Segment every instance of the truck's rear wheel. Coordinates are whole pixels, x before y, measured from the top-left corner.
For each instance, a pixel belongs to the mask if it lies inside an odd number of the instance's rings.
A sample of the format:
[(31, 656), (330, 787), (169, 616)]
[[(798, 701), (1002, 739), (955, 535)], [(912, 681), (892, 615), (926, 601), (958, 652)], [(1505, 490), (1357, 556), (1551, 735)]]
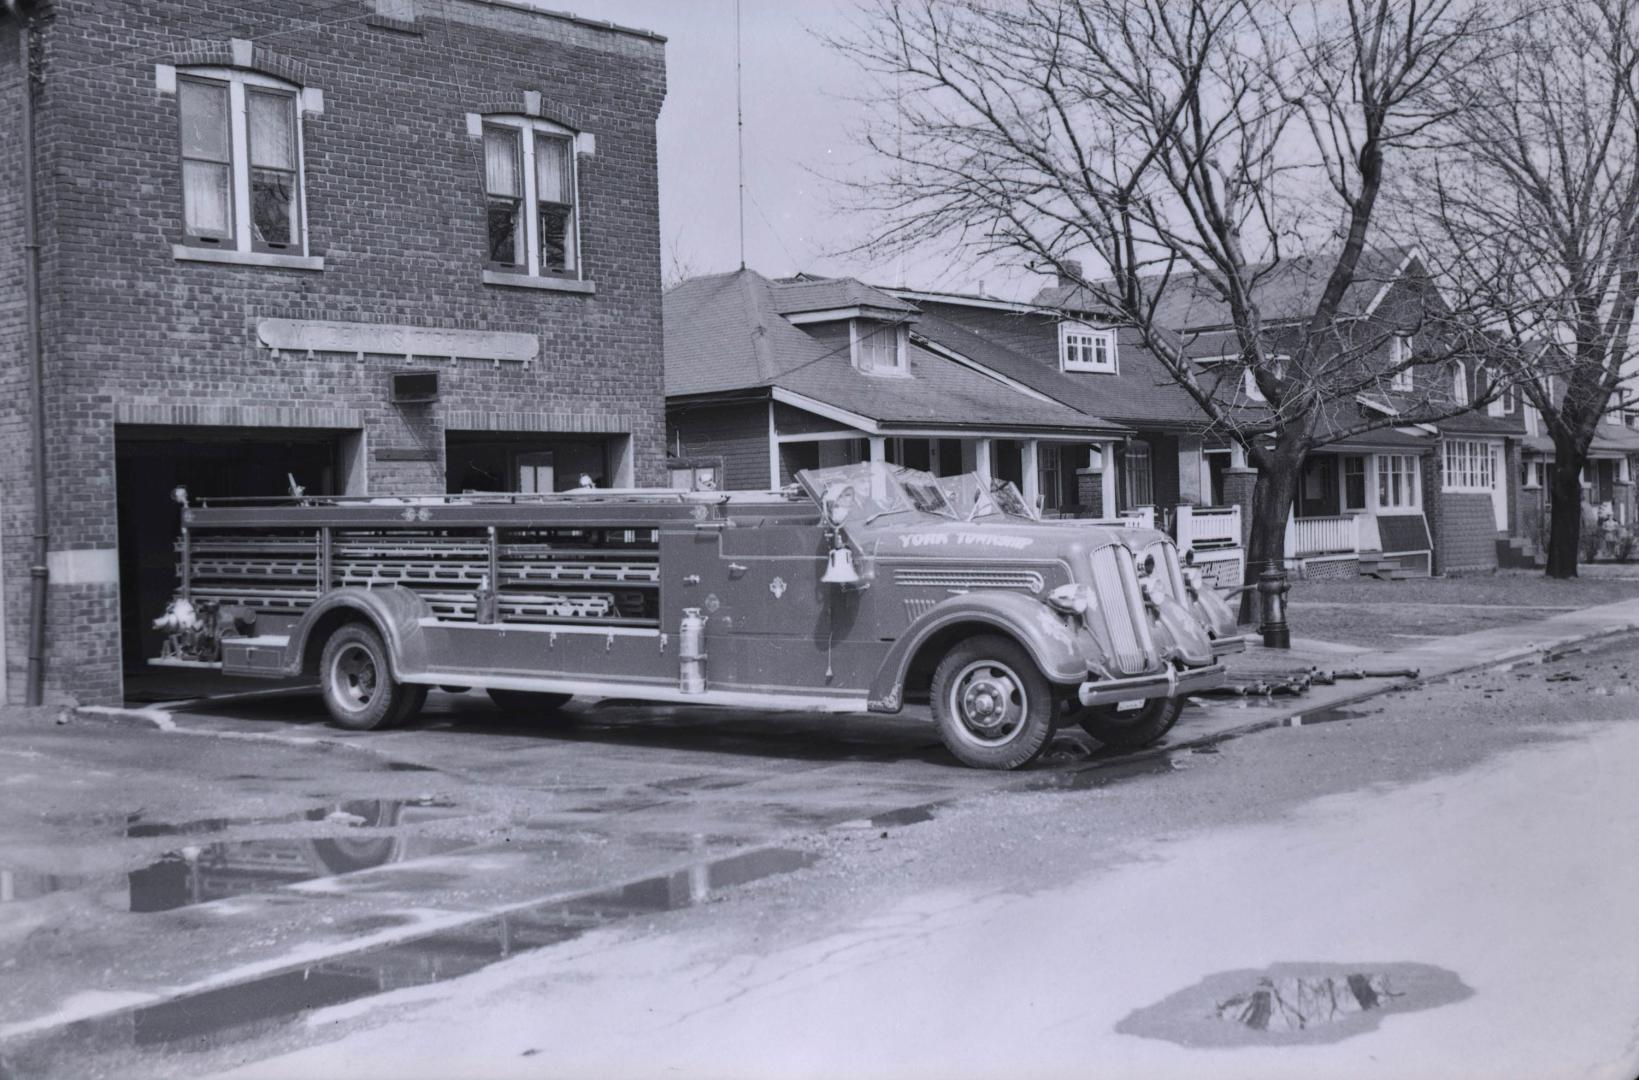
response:
[(1184, 698), (1151, 698), (1137, 710), (1119, 711), (1116, 705), (1076, 707), (1066, 717), (1079, 724), (1085, 732), (1105, 745), (1123, 749), (1135, 749), (1150, 745), (1166, 734), (1178, 720), (1184, 704)]
[(532, 692), (493, 688), (485, 690), (492, 702), (502, 711), (532, 718), (558, 719), (561, 707), (569, 702), (572, 696), (567, 694)]
[(352, 730), (373, 730), (399, 724), (413, 716), (426, 701), (427, 687), (400, 684), (392, 678), (386, 646), (374, 629), (357, 622), (346, 624), (334, 632), (325, 644), (320, 660), (321, 688), (324, 701), (335, 725)]
[(966, 639), (952, 648), (935, 669), (930, 694), (933, 713), (947, 749), (964, 764), (978, 768), (1013, 769), (1028, 764), (1041, 754), (1052, 738), (1055, 701), (1051, 686), (1024, 649), (1008, 638), (988, 635)]

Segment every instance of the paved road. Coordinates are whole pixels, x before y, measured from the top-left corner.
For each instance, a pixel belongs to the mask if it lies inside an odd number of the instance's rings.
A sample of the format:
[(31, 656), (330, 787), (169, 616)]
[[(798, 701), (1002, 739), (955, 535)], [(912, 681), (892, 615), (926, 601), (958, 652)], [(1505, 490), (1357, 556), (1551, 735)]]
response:
[[(1455, 689), (1397, 696), (1388, 712), (1313, 729), (1359, 740), (1348, 752), (1302, 750), (1310, 730), (1277, 732), (1205, 753), (1083, 773), (1087, 745), (1067, 741), (1045, 768), (1021, 778), (952, 768), (924, 722), (755, 714), (725, 718), (694, 710), (595, 709), (557, 733), (492, 710), (476, 695), (444, 696), (414, 729), (355, 737), (319, 725), (310, 699), (294, 698), (177, 717), (224, 737), (196, 738), (135, 730), (32, 731), (0, 747), (11, 766), (0, 822), (13, 903), (0, 905), (0, 944), (11, 958), (0, 986), (0, 1026), (26, 1076), (196, 1075), (323, 1038), (315, 1029), (281, 1022), (280, 1012), (347, 1001), (366, 1015), (382, 990), (417, 986), (460, 1009), (476, 1000), (465, 979), (508, 956), (536, 955), (550, 973), (575, 956), (598, 957), (611, 937), (703, 933), (736, 956), (751, 941), (823, 943), (837, 932), (876, 935), (874, 919), (951, 891), (979, 891), (1004, 908), (1079, 876), (1157, 856), (1127, 846), (1154, 835), (1210, 835), (1227, 822), (1265, 820), (1320, 792), (1402, 780), (1437, 767), (1461, 769), (1524, 740), (1579, 682), (1536, 683), (1556, 668), (1502, 677), (1493, 696)], [(602, 1036), (572, 1041), (581, 1056), (542, 1069), (594, 1076), (619, 1047)], [(679, 1060), (707, 1075), (758, 1056), (710, 1056), (720, 1032), (707, 1024)], [(1131, 932), (1127, 910), (1096, 894), (1077, 900), (1098, 924)], [(22, 1029), (82, 1015), (104, 1015), (115, 1005), (117, 1018), (34, 1041)], [(1608, 693), (1587, 703), (1627, 716), (1635, 700), (1612, 674)], [(615, 981), (588, 993), (618, 1016), (628, 991)], [(517, 992), (536, 1002), (544, 976), (536, 968)], [(322, 1052), (291, 1071), (331, 1076)], [(1197, 726), (1223, 722), (1226, 709), (1196, 715)], [(662, 978), (657, 993), (684, 992)]]
[(753, 886), (709, 910), (689, 909), (516, 959), (459, 982), (314, 1016), (306, 1036), (319, 1044), (227, 1073), (236, 1080), (290, 1076), (433, 1077), (463, 1068), (483, 1076), (792, 1076), (1521, 1077), (1633, 1077), (1639, 1069), (1639, 940), (1632, 935), (1632, 897), (1639, 894), (1639, 667), (1632, 638), (1539, 667), (1486, 673), (1382, 700), (1379, 711), (1321, 726), (1275, 731), (1173, 761), (1167, 773), (1085, 792), (981, 795), (902, 831), (827, 836), (811, 868)]

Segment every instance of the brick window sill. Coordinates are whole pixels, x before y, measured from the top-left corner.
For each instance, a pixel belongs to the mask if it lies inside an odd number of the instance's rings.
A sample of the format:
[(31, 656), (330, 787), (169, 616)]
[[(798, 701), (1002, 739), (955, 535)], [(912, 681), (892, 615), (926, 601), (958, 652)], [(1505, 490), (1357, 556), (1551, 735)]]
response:
[(483, 284), (587, 295), (594, 295), (596, 291), (595, 283), (577, 279), (541, 276), (490, 270), (483, 270), (482, 275)]
[(231, 249), (222, 249), (172, 244), (172, 255), (174, 260), (282, 269), (313, 271), (324, 271), (324, 256), (312, 256), (290, 255), (268, 252), (248, 252)]

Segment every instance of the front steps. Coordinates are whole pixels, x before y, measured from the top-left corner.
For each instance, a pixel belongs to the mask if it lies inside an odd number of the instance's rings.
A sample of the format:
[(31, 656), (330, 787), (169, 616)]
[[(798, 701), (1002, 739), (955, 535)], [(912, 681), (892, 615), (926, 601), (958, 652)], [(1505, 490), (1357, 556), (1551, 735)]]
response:
[(1379, 553), (1371, 552), (1361, 552), (1358, 557), (1358, 571), (1360, 576), (1368, 576), (1383, 580), (1404, 580), (1414, 576), (1411, 572), (1403, 568), (1396, 559), (1386, 557)]

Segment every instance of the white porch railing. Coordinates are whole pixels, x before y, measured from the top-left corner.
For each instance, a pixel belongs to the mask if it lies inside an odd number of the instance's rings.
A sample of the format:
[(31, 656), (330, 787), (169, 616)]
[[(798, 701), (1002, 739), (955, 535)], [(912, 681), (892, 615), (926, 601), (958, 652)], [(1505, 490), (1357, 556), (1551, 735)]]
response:
[(1129, 528), (1136, 528), (1151, 529), (1155, 528), (1155, 508), (1151, 505), (1145, 505), (1136, 507), (1120, 512), (1119, 516), (1125, 526)]
[(1296, 557), (1330, 554), (1356, 553), (1360, 550), (1358, 515), (1341, 516), (1289, 519), (1288, 549)]
[(1241, 507), (1237, 506), (1211, 508), (1180, 505), (1176, 508), (1176, 541), (1180, 551), (1200, 547), (1240, 546), (1242, 535)]

